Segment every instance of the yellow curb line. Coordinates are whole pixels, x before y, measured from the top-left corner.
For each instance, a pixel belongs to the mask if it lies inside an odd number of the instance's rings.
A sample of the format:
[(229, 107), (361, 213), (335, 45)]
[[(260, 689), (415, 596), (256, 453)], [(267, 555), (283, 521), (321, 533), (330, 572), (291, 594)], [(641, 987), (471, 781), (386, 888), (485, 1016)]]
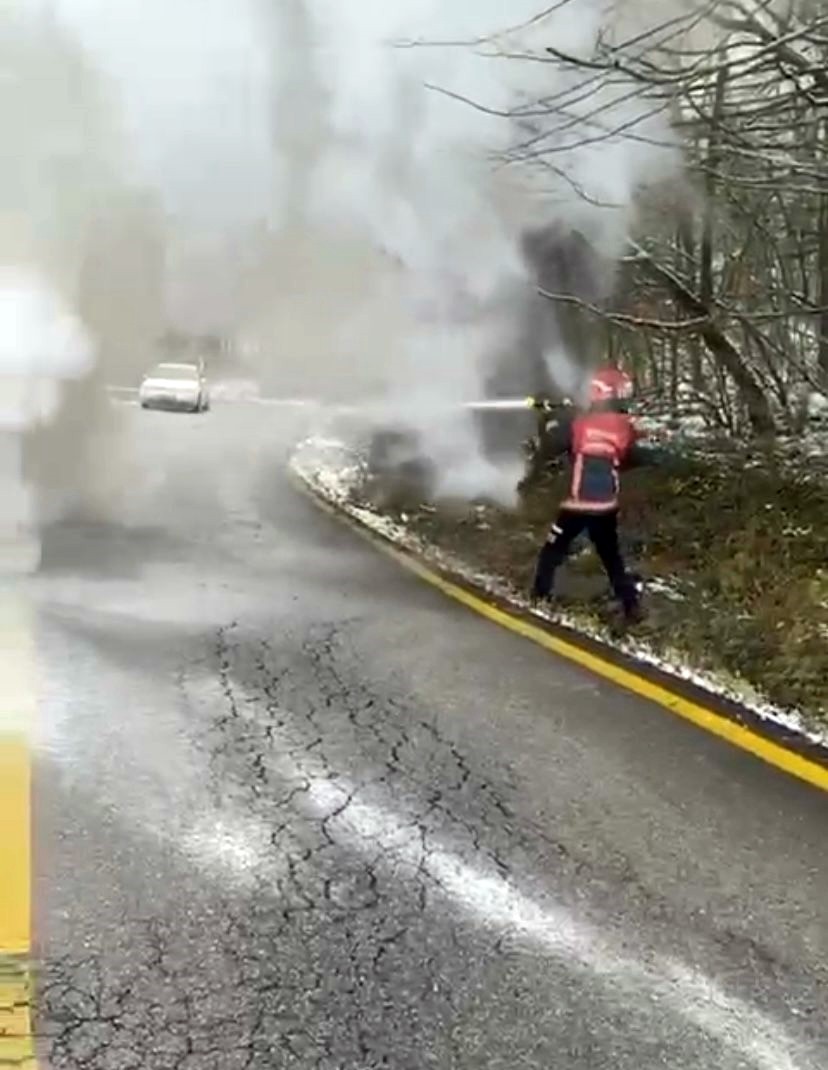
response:
[(516, 634), (661, 707), (777, 768), (823, 791), (828, 792), (828, 768), (821, 765), (688, 698), (593, 653), (493, 604), (439, 574), (410, 553), (400, 549), (362, 524), (343, 509), (333, 504), (297, 472), (297, 484), (318, 506), (346, 524), (405, 568), (449, 597), (476, 613)]
[(26, 604), (13, 593), (0, 588), (0, 759), (0, 1068), (37, 1070), (31, 1019), (31, 1000), (32, 984), (29, 962), (31, 950), (31, 757), (30, 740), (36, 705), (32, 630)]
[(28, 954), (30, 943), (30, 775), (28, 743), (24, 737), (0, 734), (0, 876), (0, 955), (18, 956)]

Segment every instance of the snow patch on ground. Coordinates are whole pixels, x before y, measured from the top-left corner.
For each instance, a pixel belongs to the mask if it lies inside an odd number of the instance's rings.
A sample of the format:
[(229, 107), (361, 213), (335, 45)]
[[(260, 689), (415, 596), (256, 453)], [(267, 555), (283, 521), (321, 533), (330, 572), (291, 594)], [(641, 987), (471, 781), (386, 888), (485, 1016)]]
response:
[[(440, 569), (447, 571), (540, 619), (562, 625), (660, 670), (741, 705), (760, 718), (794, 733), (819, 746), (828, 747), (828, 730), (814, 727), (799, 710), (784, 710), (769, 703), (746, 681), (721, 673), (704, 672), (689, 665), (679, 652), (657, 653), (645, 643), (632, 637), (612, 638), (586, 616), (534, 607), (526, 597), (511, 585), (426, 542), (401, 523), (355, 502), (354, 492), (367, 474), (366, 465), (358, 453), (337, 439), (310, 438), (299, 445), (290, 462), (294, 473), (327, 500), (367, 528)], [(667, 580), (648, 580), (648, 588), (675, 599), (683, 597)]]
[[(736, 459), (739, 464), (752, 469), (768, 469), (769, 456), (761, 451), (746, 452), (733, 448), (739, 444), (730, 440), (730, 436), (720, 430), (715, 432), (701, 415), (691, 413), (674, 420), (669, 414), (647, 412), (636, 415), (636, 424), (639, 430), (661, 445), (678, 447), (684, 457), (733, 464)], [(783, 430), (774, 440), (772, 457), (775, 464), (791, 477), (806, 481), (822, 482), (828, 477), (828, 396), (814, 393), (810, 396), (808, 404), (809, 418), (805, 427), (795, 433)]]

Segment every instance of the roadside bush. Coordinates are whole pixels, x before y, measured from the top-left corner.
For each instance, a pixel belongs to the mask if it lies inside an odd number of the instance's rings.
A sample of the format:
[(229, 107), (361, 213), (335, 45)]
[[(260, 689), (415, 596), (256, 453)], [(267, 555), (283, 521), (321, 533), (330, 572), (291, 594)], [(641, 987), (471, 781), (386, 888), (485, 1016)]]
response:
[[(741, 455), (724, 458), (674, 457), (668, 464), (629, 472), (624, 481), (622, 529), (637, 571), (665, 582), (669, 597), (655, 589), (648, 598), (649, 613), (639, 635), (659, 652), (678, 651), (695, 667), (743, 679), (777, 704), (828, 717), (828, 487)], [(520, 508), (511, 512), (485, 504), (463, 510), (409, 501), (405, 511), (409, 528), (478, 568), (502, 576), (525, 591), (538, 547), (566, 489), (563, 473), (552, 471), (524, 492)], [(586, 554), (569, 563), (560, 588), (563, 600), (592, 615), (606, 587), (594, 555)]]

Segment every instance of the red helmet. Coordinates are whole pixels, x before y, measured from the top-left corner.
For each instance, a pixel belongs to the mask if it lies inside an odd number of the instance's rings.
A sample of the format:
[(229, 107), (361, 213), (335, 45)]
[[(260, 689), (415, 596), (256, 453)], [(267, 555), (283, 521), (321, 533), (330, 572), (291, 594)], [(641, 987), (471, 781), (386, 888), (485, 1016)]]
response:
[(610, 366), (598, 369), (594, 372), (588, 386), (588, 400), (591, 405), (599, 404), (619, 400), (627, 400), (632, 396), (633, 390), (632, 379), (620, 369)]

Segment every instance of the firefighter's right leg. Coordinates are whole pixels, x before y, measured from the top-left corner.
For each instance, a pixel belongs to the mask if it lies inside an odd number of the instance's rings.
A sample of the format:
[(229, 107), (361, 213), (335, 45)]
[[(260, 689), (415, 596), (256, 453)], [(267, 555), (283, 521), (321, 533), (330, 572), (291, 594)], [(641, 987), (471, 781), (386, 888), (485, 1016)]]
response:
[(589, 521), (589, 534), (606, 572), (614, 591), (628, 620), (635, 621), (641, 617), (641, 606), (636, 583), (627, 571), (619, 546), (617, 522), (618, 518), (616, 511), (610, 513), (591, 515)]
[(554, 578), (557, 568), (564, 562), (574, 541), (583, 529), (586, 520), (579, 513), (562, 510), (551, 527), (547, 539), (539, 553), (532, 588), (532, 597), (536, 599), (549, 598), (554, 591)]

